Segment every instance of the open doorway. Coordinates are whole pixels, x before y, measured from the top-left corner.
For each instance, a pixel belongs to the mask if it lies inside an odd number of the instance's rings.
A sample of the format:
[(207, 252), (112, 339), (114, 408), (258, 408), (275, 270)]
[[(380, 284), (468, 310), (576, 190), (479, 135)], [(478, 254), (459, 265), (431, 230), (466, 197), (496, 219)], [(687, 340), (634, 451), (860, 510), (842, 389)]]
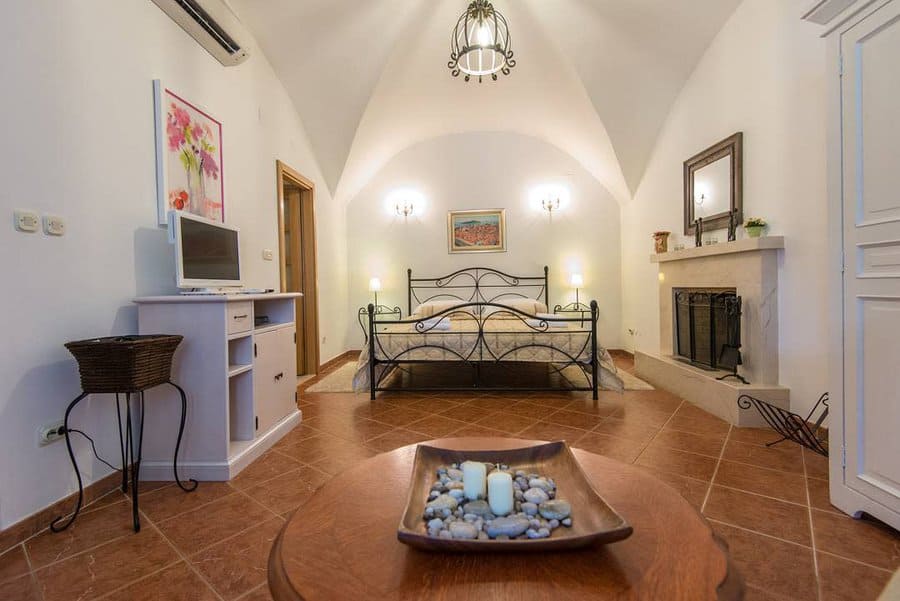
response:
[(296, 316), (297, 376), (317, 375), (319, 366), (316, 247), (314, 202), (315, 190), (314, 183), (280, 161), (276, 161), (278, 201), (279, 241), (281, 291), (286, 292), (302, 292), (303, 296), (296, 301)]

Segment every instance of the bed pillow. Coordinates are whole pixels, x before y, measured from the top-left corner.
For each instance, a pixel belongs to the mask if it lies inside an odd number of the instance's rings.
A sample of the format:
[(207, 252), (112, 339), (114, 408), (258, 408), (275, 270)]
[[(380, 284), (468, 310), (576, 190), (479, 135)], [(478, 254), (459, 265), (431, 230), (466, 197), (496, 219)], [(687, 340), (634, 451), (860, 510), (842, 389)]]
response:
[[(430, 317), (437, 313), (467, 304), (466, 302), (460, 300), (453, 299), (449, 300), (438, 300), (430, 301), (420, 304), (414, 311), (413, 317), (418, 319)], [(460, 311), (471, 315), (473, 312), (473, 307), (466, 307)], [(450, 315), (451, 319), (454, 317), (462, 317), (458, 315)]]
[[(543, 302), (534, 299), (516, 298), (508, 299), (497, 299), (496, 304), (504, 305), (530, 315), (535, 315), (538, 313), (545, 313), (548, 311), (547, 307)], [(504, 311), (503, 309), (493, 306), (485, 307), (485, 316)], [(517, 313), (507, 314), (504, 316), (497, 316), (500, 317), (520, 318), (522, 316)]]

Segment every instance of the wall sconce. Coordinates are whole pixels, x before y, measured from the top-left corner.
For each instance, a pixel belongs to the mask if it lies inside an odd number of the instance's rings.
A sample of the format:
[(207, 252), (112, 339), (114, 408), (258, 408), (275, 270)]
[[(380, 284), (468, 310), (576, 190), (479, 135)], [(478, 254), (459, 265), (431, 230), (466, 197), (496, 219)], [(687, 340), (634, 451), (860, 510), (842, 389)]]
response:
[(541, 204), (543, 209), (548, 212), (550, 221), (552, 221), (552, 215), (554, 210), (558, 210), (560, 207), (560, 199), (558, 196), (555, 198), (547, 197), (541, 200)]
[(408, 201), (397, 202), (394, 207), (397, 215), (405, 218), (403, 219), (408, 219), (409, 216), (413, 214), (414, 210), (414, 204), (407, 200)]

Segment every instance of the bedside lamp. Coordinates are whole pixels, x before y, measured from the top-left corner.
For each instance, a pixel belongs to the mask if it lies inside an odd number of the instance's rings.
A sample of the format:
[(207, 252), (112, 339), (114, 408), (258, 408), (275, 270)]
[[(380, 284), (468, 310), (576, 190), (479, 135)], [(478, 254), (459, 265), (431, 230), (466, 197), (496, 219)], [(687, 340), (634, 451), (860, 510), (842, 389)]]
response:
[(374, 292), (374, 303), (377, 308), (378, 305), (377, 292), (382, 290), (382, 284), (379, 278), (374, 277), (369, 280), (369, 291)]
[(570, 277), (570, 285), (575, 288), (576, 294), (576, 307), (580, 305), (579, 294), (579, 289), (584, 285), (583, 275), (579, 273), (573, 273)]

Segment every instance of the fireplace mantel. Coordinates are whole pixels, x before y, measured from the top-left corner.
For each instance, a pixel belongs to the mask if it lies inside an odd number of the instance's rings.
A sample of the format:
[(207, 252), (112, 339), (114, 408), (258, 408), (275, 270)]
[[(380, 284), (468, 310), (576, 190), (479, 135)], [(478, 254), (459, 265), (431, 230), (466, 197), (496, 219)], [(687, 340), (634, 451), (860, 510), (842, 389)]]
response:
[(784, 249), (784, 236), (768, 236), (756, 238), (750, 238), (698, 247), (692, 247), (670, 252), (655, 254), (650, 256), (651, 262), (657, 263), (736, 253), (765, 250)]

